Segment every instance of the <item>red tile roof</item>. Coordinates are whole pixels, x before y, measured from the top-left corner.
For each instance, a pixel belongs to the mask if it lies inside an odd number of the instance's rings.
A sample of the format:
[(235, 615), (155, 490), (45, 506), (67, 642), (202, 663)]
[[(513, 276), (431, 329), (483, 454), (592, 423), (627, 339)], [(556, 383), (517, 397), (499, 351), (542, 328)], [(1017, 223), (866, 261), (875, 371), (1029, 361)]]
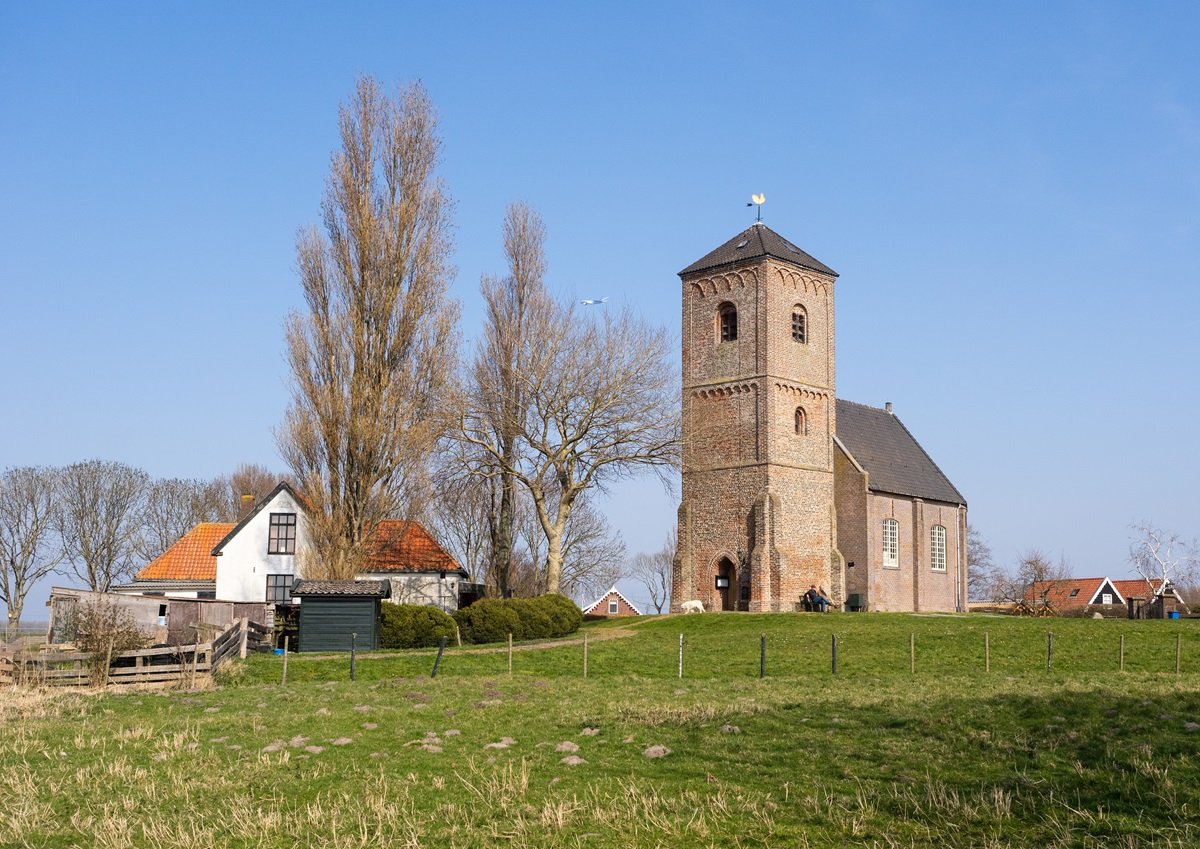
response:
[[(1131, 596), (1146, 598), (1153, 594), (1162, 580), (1154, 579), (1149, 587), (1145, 579), (1111, 580), (1104, 577), (1091, 578), (1072, 578), (1056, 581), (1044, 581), (1036, 582), (1026, 589), (1025, 598), (1027, 602), (1041, 603), (1044, 595), (1045, 601), (1056, 608), (1088, 605), (1106, 581), (1114, 587), (1124, 601)], [(1073, 590), (1079, 591), (1072, 595)]]
[(365, 573), (388, 572), (421, 572), (462, 571), (462, 567), (446, 552), (422, 526), (414, 522), (399, 520), (383, 520), (378, 524), (367, 545), (367, 552), (361, 571)]
[(215, 545), (234, 527), (234, 523), (201, 523), (184, 535), (161, 555), (137, 573), (134, 580), (177, 580), (216, 581), (217, 559), (210, 554)]

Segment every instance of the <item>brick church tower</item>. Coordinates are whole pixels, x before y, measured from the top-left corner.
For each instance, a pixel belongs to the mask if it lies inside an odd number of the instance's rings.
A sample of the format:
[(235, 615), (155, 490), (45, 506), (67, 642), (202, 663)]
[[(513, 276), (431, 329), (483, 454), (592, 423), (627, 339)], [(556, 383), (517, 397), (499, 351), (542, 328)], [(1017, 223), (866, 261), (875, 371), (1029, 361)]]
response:
[(792, 611), (810, 584), (823, 585), (836, 605), (843, 600), (845, 568), (837, 549), (834, 474), (835, 393), (834, 294), (837, 273), (758, 222), (682, 271), (683, 478), (671, 609), (690, 599), (701, 599), (709, 610)]

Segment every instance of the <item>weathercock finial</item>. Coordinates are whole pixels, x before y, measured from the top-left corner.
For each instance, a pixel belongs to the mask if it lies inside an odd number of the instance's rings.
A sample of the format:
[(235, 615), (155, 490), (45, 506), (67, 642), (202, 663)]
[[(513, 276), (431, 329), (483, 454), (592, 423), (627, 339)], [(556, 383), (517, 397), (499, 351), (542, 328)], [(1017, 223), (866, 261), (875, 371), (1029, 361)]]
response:
[(758, 206), (757, 213), (756, 222), (761, 222), (761, 207), (765, 200), (765, 194), (761, 193), (757, 193), (752, 195), (751, 203), (748, 203), (747, 206)]

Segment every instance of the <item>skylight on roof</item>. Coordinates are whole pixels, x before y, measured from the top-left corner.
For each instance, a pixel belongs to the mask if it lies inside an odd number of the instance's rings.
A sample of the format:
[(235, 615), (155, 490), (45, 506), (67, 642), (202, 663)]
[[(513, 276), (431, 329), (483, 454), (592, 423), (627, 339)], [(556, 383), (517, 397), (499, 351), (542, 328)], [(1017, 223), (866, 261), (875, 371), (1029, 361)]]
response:
[(736, 245), (736, 248), (739, 249), (745, 247), (748, 243), (748, 239), (744, 239)]
[(796, 254), (801, 254), (802, 252), (800, 250), (790, 243), (785, 241), (784, 243), (786, 248), (790, 251)]

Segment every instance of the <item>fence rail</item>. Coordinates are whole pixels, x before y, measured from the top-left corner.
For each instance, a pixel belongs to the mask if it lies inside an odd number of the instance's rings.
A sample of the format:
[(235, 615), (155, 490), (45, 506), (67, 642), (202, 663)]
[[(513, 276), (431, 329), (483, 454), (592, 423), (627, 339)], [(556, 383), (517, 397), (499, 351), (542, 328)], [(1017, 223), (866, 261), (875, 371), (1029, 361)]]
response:
[(195, 681), (197, 676), (213, 672), (225, 661), (234, 656), (245, 657), (249, 650), (269, 647), (270, 630), (245, 618), (236, 621), (211, 642), (137, 650), (114, 655), (105, 670), (101, 661), (99, 671), (94, 656), (80, 652), (14, 652), (0, 649), (0, 686), (19, 684), (38, 686), (79, 686), (84, 685)]

